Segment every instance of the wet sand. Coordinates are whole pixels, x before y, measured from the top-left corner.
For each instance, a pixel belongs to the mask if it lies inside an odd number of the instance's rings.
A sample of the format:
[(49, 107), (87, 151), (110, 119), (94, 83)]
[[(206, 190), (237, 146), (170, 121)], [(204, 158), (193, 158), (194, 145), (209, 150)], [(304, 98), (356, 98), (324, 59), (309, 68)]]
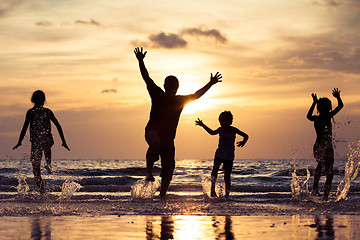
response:
[(176, 215), (151, 216), (135, 215), (87, 217), (73, 216), (39, 216), (35, 215), (23, 217), (0, 217), (0, 239), (124, 239), (128, 240), (137, 239), (153, 240), (158, 239), (202, 239), (278, 239), (359, 239), (360, 217), (355, 215), (326, 215), (260, 216), (210, 216)]
[(325, 214), (340, 215), (360, 215), (360, 198), (349, 199), (338, 202), (317, 202), (293, 199), (294, 198), (282, 198), (271, 200), (263, 200), (254, 201), (239, 197), (228, 200), (212, 200), (199, 196), (172, 196), (170, 195), (166, 201), (161, 200), (157, 197), (152, 200), (131, 200), (127, 198), (119, 199), (88, 199), (61, 201), (55, 199), (51, 200), (24, 200), (4, 199), (0, 200), (0, 216), (48, 215), (52, 216), (75, 215), (79, 216), (130, 215), (191, 215), (240, 216), (295, 215), (321, 215)]
[(156, 197), (152, 200), (140, 200), (132, 201), (128, 198), (116, 199), (99, 199), (95, 197), (91, 199), (73, 199), (66, 201), (59, 201), (57, 197), (45, 200), (23, 199), (0, 199), (0, 239), (146, 239), (150, 240), (163, 239), (273, 239), (360, 239), (360, 199), (350, 199), (338, 202), (314, 202), (289, 198), (282, 198), (270, 200), (259, 200), (255, 202), (241, 197), (233, 198), (228, 201), (207, 199), (201, 196), (169, 196), (165, 202)]

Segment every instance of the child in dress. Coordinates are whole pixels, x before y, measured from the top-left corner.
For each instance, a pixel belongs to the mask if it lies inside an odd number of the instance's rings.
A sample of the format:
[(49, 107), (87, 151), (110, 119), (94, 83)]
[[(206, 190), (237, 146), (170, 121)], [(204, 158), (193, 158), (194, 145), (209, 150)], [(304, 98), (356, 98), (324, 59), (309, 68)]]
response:
[[(323, 200), (327, 201), (331, 188), (332, 181), (333, 177), (333, 173), (334, 153), (332, 139), (332, 127), (331, 120), (344, 106), (342, 101), (340, 97), (340, 90), (333, 88), (332, 95), (337, 99), (338, 105), (334, 110), (332, 110), (331, 101), (327, 98), (322, 98), (318, 99), (316, 94), (312, 93), (313, 102), (308, 112), (307, 116), (308, 120), (313, 121), (317, 137), (313, 149), (313, 153), (316, 160), (318, 164), (315, 170), (314, 177), (314, 182), (312, 192), (313, 195), (319, 195), (318, 185), (321, 175), (322, 169), (325, 168), (326, 174), (326, 183), (325, 181)], [(312, 115), (316, 104), (319, 115)]]
[(44, 91), (38, 90), (32, 94), (31, 101), (35, 106), (27, 111), (25, 121), (22, 128), (18, 142), (14, 148), (14, 150), (22, 145), (22, 141), (25, 136), (28, 126), (30, 125), (31, 158), (35, 180), (41, 194), (45, 193), (43, 182), (41, 176), (40, 166), (43, 152), (45, 156), (46, 162), (45, 168), (50, 175), (52, 173), (51, 162), (51, 148), (54, 143), (53, 138), (51, 132), (51, 121), (53, 122), (57, 129), (61, 138), (63, 147), (70, 151), (70, 150), (66, 143), (62, 129), (58, 121), (51, 110), (43, 107), (45, 100), (45, 96)]
[(210, 135), (214, 135), (219, 134), (219, 143), (215, 155), (213, 169), (211, 175), (211, 197), (216, 197), (215, 186), (216, 181), (219, 169), (221, 164), (223, 164), (225, 185), (225, 195), (227, 199), (229, 197), (231, 182), (230, 176), (231, 174), (233, 165), (235, 148), (235, 139), (237, 134), (243, 137), (242, 141), (237, 142), (237, 147), (243, 147), (248, 140), (249, 136), (235, 127), (231, 126), (233, 119), (233, 114), (229, 111), (223, 111), (219, 116), (219, 121), (221, 126), (217, 129), (213, 130), (206, 126), (199, 118), (195, 121), (196, 125), (203, 127)]

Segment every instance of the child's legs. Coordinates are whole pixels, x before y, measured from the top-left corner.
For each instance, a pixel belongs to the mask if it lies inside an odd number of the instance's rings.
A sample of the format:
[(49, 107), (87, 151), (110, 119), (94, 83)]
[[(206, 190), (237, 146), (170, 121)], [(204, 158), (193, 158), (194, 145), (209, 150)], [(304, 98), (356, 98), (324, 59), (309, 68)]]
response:
[(51, 158), (52, 160), (51, 151), (51, 147), (47, 147), (49, 148), (44, 148), (44, 154), (47, 165), (49, 165), (50, 167), (51, 163)]
[(221, 159), (220, 159), (216, 157), (214, 159), (213, 169), (211, 173), (211, 194), (210, 192), (211, 197), (216, 197), (215, 186), (217, 178), (218, 173), (220, 166), (222, 163)]
[(314, 175), (313, 191), (318, 191), (318, 186), (322, 171), (323, 165), (323, 163), (320, 158), (318, 161), (318, 164), (315, 170)]
[(326, 200), (331, 190), (331, 188), (333, 177), (333, 166), (334, 160), (333, 156), (329, 156), (331, 157), (325, 162), (326, 180), (324, 188), (324, 196)]
[(228, 197), (230, 192), (231, 184), (231, 174), (233, 165), (233, 161), (225, 160), (224, 163), (223, 167), (224, 169), (224, 176), (225, 186), (226, 196)]
[(31, 149), (31, 160), (33, 168), (33, 172), (36, 183), (39, 189), (40, 193), (42, 193), (44, 192), (44, 188), (43, 183), (41, 176), (41, 172), (40, 168), (42, 155), (42, 149), (37, 146), (35, 145), (37, 144), (32, 144)]
[(216, 157), (214, 159), (213, 165), (213, 169), (211, 173), (212, 181), (214, 180), (215, 183), (218, 175), (218, 173), (220, 166), (222, 163), (221, 159), (220, 159)]

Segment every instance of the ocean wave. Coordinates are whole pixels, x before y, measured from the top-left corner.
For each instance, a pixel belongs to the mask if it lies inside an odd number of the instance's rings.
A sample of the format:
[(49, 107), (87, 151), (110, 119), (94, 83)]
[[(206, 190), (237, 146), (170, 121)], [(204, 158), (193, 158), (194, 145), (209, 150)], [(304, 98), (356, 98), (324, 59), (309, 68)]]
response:
[(15, 173), (19, 171), (19, 168), (0, 168), (0, 174), (4, 174)]
[[(56, 171), (56, 168), (54, 172), (58, 175), (70, 176), (122, 176), (126, 175), (135, 176), (145, 176), (146, 174), (146, 168), (134, 167), (128, 167), (130, 168), (109, 169), (93, 169), (89, 168), (79, 169), (69, 169)], [(156, 165), (153, 169), (153, 173), (155, 174), (159, 174), (162, 170), (158, 167)]]

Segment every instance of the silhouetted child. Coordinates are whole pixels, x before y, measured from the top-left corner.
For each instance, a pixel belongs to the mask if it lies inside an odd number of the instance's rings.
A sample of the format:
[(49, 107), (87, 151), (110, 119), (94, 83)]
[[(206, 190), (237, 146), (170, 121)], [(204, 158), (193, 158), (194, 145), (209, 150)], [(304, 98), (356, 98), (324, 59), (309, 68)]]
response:
[(176, 77), (171, 75), (166, 77), (164, 81), (164, 91), (151, 79), (145, 66), (144, 59), (147, 52), (140, 48), (136, 47), (134, 51), (135, 55), (138, 60), (140, 71), (147, 88), (149, 94), (151, 98), (151, 108), (149, 120), (145, 129), (145, 139), (149, 146), (146, 155), (147, 177), (145, 178), (149, 181), (155, 181), (152, 172), (154, 163), (161, 157), (161, 183), (160, 194), (161, 198), (164, 198), (172, 178), (175, 166), (175, 148), (174, 141), (179, 120), (182, 111), (186, 104), (199, 98), (204, 94), (215, 84), (221, 81), (222, 76), (217, 72), (214, 76), (210, 74), (210, 81), (194, 93), (187, 95), (176, 95), (180, 83)]
[(210, 135), (214, 135), (219, 134), (219, 142), (218, 147), (215, 153), (214, 163), (213, 168), (211, 175), (211, 197), (216, 197), (215, 186), (216, 181), (219, 169), (221, 164), (223, 164), (225, 185), (225, 196), (229, 197), (231, 182), (230, 176), (232, 171), (233, 163), (235, 155), (235, 139), (237, 134), (243, 137), (243, 141), (236, 142), (238, 147), (243, 147), (248, 140), (249, 136), (235, 127), (231, 126), (233, 119), (233, 114), (229, 111), (223, 111), (219, 116), (219, 120), (221, 127), (215, 130), (213, 130), (206, 126), (199, 118), (195, 121), (196, 125), (203, 127)]
[(53, 138), (51, 132), (51, 121), (53, 122), (57, 129), (61, 138), (63, 147), (70, 151), (70, 150), (66, 143), (62, 129), (58, 121), (51, 110), (43, 107), (45, 100), (45, 95), (43, 91), (37, 90), (32, 94), (31, 101), (35, 106), (27, 111), (25, 121), (22, 128), (18, 142), (14, 148), (14, 150), (22, 145), (22, 141), (25, 136), (28, 126), (30, 125), (31, 158), (33, 168), (33, 172), (37, 185), (41, 194), (45, 192), (43, 182), (41, 176), (40, 166), (42, 157), (42, 152), (44, 152), (46, 163), (45, 168), (50, 175), (52, 173), (51, 162), (51, 148), (54, 143)]
[[(312, 93), (313, 102), (308, 112), (307, 117), (309, 121), (314, 121), (314, 125), (317, 137), (313, 149), (313, 153), (316, 160), (318, 164), (315, 170), (314, 177), (314, 182), (312, 192), (313, 195), (319, 195), (318, 185), (321, 175), (322, 169), (325, 168), (326, 174), (326, 183), (325, 181), (323, 200), (327, 201), (331, 188), (332, 181), (333, 177), (333, 173), (334, 153), (332, 139), (332, 127), (331, 120), (344, 106), (342, 101), (340, 97), (340, 90), (333, 88), (332, 95), (338, 100), (338, 105), (333, 111), (332, 108), (331, 101), (327, 98), (322, 98), (318, 99), (316, 94)], [(319, 115), (312, 115), (316, 104)]]

